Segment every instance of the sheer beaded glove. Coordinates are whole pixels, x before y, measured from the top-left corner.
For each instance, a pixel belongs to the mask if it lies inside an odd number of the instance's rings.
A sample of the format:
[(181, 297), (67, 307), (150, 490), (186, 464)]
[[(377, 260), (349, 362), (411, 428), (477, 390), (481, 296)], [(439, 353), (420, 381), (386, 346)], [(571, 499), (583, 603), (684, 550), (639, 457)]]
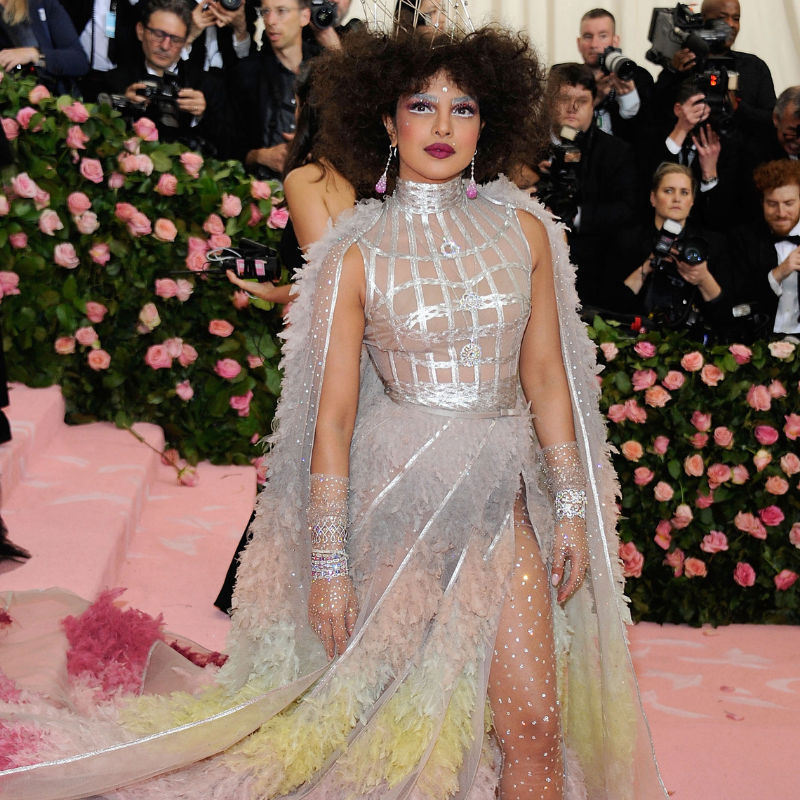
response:
[[(554, 499), (555, 526), (553, 547), (552, 582), (555, 587), (561, 584), (558, 594), (558, 602), (563, 603), (579, 588), (583, 581), (589, 560), (585, 518), (586, 494), (585, 490), (586, 478), (576, 442), (567, 442), (543, 448), (541, 454), (546, 484)], [(569, 578), (562, 584), (567, 559), (570, 563)]]
[(358, 603), (348, 571), (346, 548), (347, 530), (347, 504), (349, 481), (347, 477), (311, 474), (310, 501), (307, 517), (311, 538), (311, 589), (309, 594), (308, 615), (309, 623), (324, 645), (329, 659), (337, 652), (342, 653), (355, 626), (358, 613)]

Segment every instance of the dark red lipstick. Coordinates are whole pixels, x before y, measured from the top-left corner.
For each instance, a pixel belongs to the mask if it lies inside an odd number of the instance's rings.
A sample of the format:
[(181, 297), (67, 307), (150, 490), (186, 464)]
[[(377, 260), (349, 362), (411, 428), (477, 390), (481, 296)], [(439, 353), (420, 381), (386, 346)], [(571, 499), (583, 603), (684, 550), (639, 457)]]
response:
[(441, 159), (446, 158), (456, 153), (453, 147), (445, 143), (435, 143), (425, 148), (426, 152), (433, 157)]

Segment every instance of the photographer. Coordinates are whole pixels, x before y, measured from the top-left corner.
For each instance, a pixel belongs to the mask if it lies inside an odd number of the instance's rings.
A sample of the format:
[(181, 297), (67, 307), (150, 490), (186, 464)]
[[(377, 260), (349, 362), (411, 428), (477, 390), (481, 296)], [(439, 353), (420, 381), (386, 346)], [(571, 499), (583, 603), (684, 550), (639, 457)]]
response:
[(721, 333), (720, 328), (728, 319), (730, 306), (720, 281), (720, 274), (726, 263), (724, 245), (720, 237), (688, 220), (695, 199), (696, 185), (692, 173), (687, 167), (672, 163), (662, 163), (653, 176), (650, 202), (654, 214), (649, 222), (632, 228), (617, 231), (615, 252), (610, 261), (617, 276), (614, 294), (616, 301), (612, 306), (616, 311), (635, 314), (649, 318), (655, 326), (679, 329), (703, 339), (709, 329)]
[[(552, 67), (548, 78), (547, 95), (553, 121), (551, 159), (538, 165), (539, 180), (536, 186), (536, 193), (542, 201), (569, 226), (568, 239), (572, 261), (577, 265), (576, 287), (583, 305), (603, 305), (608, 288), (603, 255), (608, 246), (608, 239), (611, 232), (632, 222), (635, 208), (635, 171), (631, 149), (624, 141), (603, 132), (593, 125), (594, 105), (597, 89), (592, 69), (583, 64), (568, 63)], [(563, 137), (566, 133), (575, 138), (571, 141)]]
[(349, 31), (358, 29), (363, 26), (363, 22), (355, 17), (345, 24), (341, 24), (348, 14), (351, 6), (351, 0), (310, 0), (310, 22), (303, 32), (304, 39), (314, 41), (323, 49), (336, 49), (341, 47), (341, 37), (346, 35)]

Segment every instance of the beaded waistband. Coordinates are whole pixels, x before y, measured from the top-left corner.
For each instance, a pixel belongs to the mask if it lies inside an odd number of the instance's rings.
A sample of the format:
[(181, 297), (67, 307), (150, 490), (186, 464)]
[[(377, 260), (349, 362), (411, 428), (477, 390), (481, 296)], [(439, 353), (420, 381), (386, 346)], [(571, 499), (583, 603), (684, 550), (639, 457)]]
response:
[(472, 419), (489, 419), (516, 416), (530, 413), (527, 408), (500, 408), (483, 411), (473, 411), (457, 409), (450, 409), (417, 403), (398, 397), (387, 391), (387, 396), (394, 402), (399, 405), (415, 409), (427, 413), (439, 416)]

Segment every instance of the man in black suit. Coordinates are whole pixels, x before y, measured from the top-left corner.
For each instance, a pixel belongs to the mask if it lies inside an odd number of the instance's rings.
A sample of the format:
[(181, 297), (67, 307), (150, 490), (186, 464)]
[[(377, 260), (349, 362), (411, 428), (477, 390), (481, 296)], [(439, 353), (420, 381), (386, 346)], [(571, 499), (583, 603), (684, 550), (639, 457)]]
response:
[(765, 318), (765, 326), (755, 334), (759, 336), (770, 336), (774, 334), (800, 334), (800, 306), (798, 302), (798, 273), (800, 269), (800, 162), (784, 159), (760, 165), (754, 173), (754, 182), (762, 198), (763, 219), (755, 226), (735, 231), (731, 243), (731, 252), (736, 253), (735, 266), (735, 291), (739, 304), (755, 306)]
[[(579, 160), (575, 161), (573, 191), (565, 185), (556, 185), (554, 190), (540, 188), (540, 197), (570, 228), (568, 235), (571, 257), (577, 268), (577, 290), (583, 305), (604, 306), (607, 302), (608, 282), (605, 275), (605, 265), (612, 232), (618, 227), (630, 224), (635, 214), (636, 177), (632, 152), (627, 143), (598, 129), (593, 123), (597, 85), (591, 68), (583, 64), (567, 63), (552, 68), (548, 80), (548, 96), (552, 101), (553, 137), (555, 148), (570, 144), (568, 137), (578, 135)], [(540, 164), (546, 186), (553, 180), (559, 183), (553, 174), (546, 178), (548, 170), (554, 167)], [(573, 152), (565, 157), (577, 160), (578, 154)], [(570, 195), (565, 203), (565, 194)]]

